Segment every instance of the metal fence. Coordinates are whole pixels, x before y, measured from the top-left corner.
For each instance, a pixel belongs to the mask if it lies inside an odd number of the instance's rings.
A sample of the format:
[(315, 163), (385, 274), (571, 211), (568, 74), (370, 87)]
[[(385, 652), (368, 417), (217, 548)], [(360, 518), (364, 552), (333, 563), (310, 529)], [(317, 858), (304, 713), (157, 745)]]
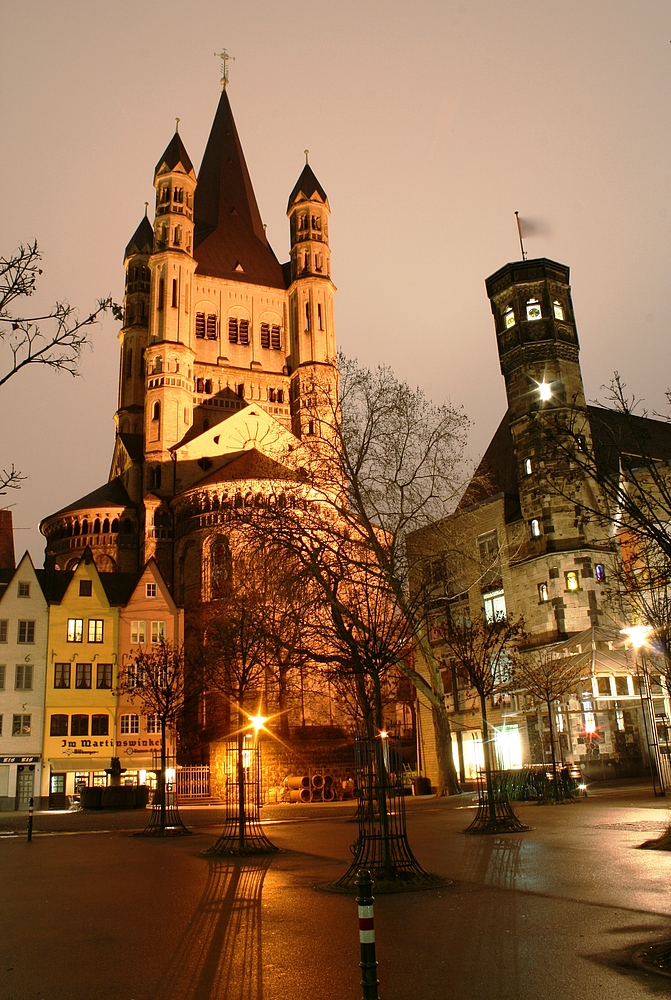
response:
[(177, 774), (177, 793), (180, 798), (206, 798), (210, 796), (210, 766), (188, 766), (178, 769)]

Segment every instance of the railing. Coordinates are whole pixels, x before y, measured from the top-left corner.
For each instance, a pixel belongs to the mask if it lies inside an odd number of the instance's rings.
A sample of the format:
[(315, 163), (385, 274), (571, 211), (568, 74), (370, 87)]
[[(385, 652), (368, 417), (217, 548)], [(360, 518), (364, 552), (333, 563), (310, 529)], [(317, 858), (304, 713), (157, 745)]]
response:
[(209, 766), (187, 766), (177, 770), (177, 793), (180, 798), (206, 798), (210, 796), (210, 770)]

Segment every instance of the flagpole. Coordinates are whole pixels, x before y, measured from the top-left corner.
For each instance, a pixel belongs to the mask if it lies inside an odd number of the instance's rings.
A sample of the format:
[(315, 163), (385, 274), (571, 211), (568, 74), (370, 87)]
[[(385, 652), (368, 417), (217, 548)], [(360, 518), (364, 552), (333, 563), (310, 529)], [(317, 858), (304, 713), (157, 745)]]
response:
[(527, 259), (527, 254), (524, 248), (519, 215), (518, 211), (514, 212), (516, 218), (518, 234), (522, 256), (523, 261)]

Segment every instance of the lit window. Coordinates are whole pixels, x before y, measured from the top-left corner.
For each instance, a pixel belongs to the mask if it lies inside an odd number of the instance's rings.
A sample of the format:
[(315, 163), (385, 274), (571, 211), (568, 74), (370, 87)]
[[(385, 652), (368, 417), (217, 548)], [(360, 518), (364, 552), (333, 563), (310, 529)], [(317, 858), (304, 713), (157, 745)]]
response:
[(33, 665), (29, 664), (16, 665), (15, 672), (15, 690), (32, 690)]
[(146, 583), (146, 598), (157, 598), (157, 587), (156, 583)]
[(67, 642), (75, 642), (79, 643), (83, 642), (83, 619), (68, 619), (67, 632)]
[(30, 583), (20, 582), (18, 584), (18, 597), (26, 597), (26, 598), (30, 596)]
[(595, 571), (596, 581), (603, 584), (606, 580), (606, 575), (605, 566), (601, 564), (597, 564), (595, 567)]
[(79, 585), (79, 596), (83, 596), (88, 597), (92, 596), (92, 580), (80, 580)]
[(585, 711), (584, 714), (585, 732), (590, 736), (595, 733), (597, 728), (596, 723), (596, 718), (593, 712), (589, 711)]
[(61, 689), (70, 688), (71, 678), (71, 663), (56, 663), (54, 666), (54, 688)]
[(504, 314), (504, 323), (506, 329), (513, 327), (515, 324), (515, 316), (514, 312), (512, 308), (508, 308)]
[(152, 621), (151, 626), (151, 642), (155, 644), (158, 643), (166, 638), (166, 625), (165, 621)]
[(586, 436), (582, 434), (578, 434), (576, 437), (577, 450), (581, 453), (586, 453), (587, 447), (587, 441)]
[(135, 734), (139, 733), (139, 715), (121, 715), (121, 734)]
[(22, 644), (25, 643), (30, 644), (34, 643), (35, 629), (35, 621), (23, 621), (19, 620), (18, 625), (17, 642)]
[(483, 602), (486, 621), (489, 623), (506, 618), (506, 607), (504, 593), (503, 589), (499, 589), (483, 595)]
[(530, 522), (530, 528), (531, 536), (535, 538), (540, 537), (541, 534), (540, 523), (538, 519), (532, 519)]
[(31, 715), (13, 715), (12, 736), (28, 736), (31, 732)]
[(526, 310), (527, 320), (532, 321), (540, 320), (542, 317), (541, 307), (538, 301), (534, 297), (527, 302)]
[(97, 663), (97, 688), (110, 690), (112, 686), (112, 663)]
[(146, 625), (145, 621), (131, 621), (131, 644), (143, 644), (146, 640)]
[(559, 301), (555, 300), (553, 303), (553, 310), (555, 319), (562, 321), (564, 320), (564, 311), (563, 307)]
[(75, 688), (80, 689), (91, 689), (91, 680), (92, 664), (88, 663), (77, 663), (75, 666), (76, 673), (75, 682)]
[(530, 476), (532, 472), (532, 462), (530, 458), (526, 458), (524, 463), (525, 473), (528, 476)]
[(90, 619), (88, 622), (88, 643), (103, 643), (103, 620), (98, 620)]
[(578, 571), (569, 571), (565, 573), (565, 582), (566, 590), (572, 592), (578, 591), (580, 589)]
[(549, 590), (547, 582), (542, 583), (538, 584), (538, 588), (539, 600), (542, 603), (548, 602), (550, 598), (549, 597)]

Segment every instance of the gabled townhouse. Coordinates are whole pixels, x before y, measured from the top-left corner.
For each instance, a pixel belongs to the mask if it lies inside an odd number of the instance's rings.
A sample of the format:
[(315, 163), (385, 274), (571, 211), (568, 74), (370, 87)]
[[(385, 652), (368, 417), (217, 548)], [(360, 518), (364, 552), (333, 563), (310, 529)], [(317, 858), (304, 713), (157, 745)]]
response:
[(41, 778), (41, 762), (45, 691), (48, 609), (40, 578), (33, 565), (30, 555), (26, 551), (15, 570), (7, 568), (0, 570), (0, 810), (27, 809), (31, 798), (35, 797), (37, 807)]

